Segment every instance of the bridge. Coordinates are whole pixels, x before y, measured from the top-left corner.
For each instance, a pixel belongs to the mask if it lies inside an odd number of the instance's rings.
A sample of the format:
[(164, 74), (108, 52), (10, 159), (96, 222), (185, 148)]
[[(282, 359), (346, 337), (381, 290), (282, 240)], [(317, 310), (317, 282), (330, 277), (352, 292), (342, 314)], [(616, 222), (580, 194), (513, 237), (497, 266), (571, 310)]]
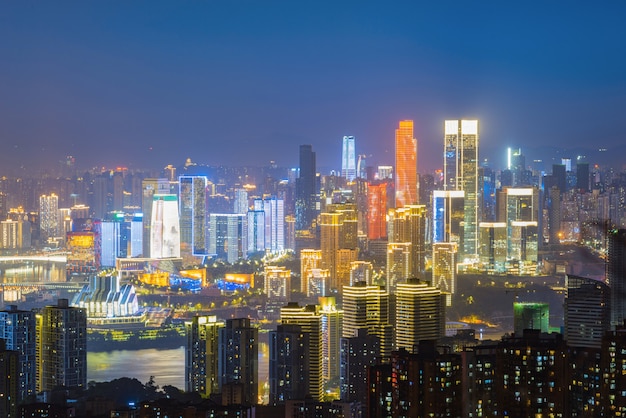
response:
[(54, 253), (56, 254), (44, 255), (39, 255), (17, 256), (0, 256), (0, 263), (9, 262), (15, 263), (16, 262), (38, 261), (49, 262), (56, 262), (63, 263), (67, 262), (67, 257), (66, 253)]
[(18, 283), (0, 283), (0, 287), (3, 291), (9, 289), (35, 288), (44, 289), (54, 289), (73, 290), (77, 291), (82, 289), (87, 282), (82, 283), (80, 282), (22, 282)]

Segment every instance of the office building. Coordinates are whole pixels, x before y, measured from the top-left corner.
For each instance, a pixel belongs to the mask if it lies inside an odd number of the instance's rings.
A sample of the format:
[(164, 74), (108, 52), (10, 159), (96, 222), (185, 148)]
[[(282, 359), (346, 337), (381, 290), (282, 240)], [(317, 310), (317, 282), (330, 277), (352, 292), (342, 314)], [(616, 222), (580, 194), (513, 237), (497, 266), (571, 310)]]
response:
[(238, 214), (246, 214), (250, 209), (248, 201), (248, 190), (240, 188), (239, 189), (235, 189), (234, 194), (235, 192), (233, 213)]
[(218, 259), (226, 260), (230, 263), (234, 263), (238, 260), (247, 258), (247, 244), (246, 215), (236, 214), (223, 214), (211, 213), (209, 216), (209, 254)]
[(27, 249), (31, 247), (31, 225), (26, 215), (22, 216), (18, 216), (17, 220), (8, 219), (0, 222), (0, 249)]
[(177, 199), (176, 195), (168, 194), (162, 195), (154, 194), (153, 199), (151, 217), (150, 258), (176, 258), (180, 257), (180, 224), (179, 220)]
[(254, 405), (258, 403), (258, 329), (251, 326), (249, 318), (227, 319), (225, 326), (219, 329), (218, 368), (218, 379), (220, 390), (223, 394), (232, 391), (240, 391), (239, 398), (241, 404)]
[(611, 294), (610, 289), (605, 283), (598, 280), (567, 274), (566, 279), (566, 296), (564, 302), (564, 337), (569, 347), (601, 349), (602, 339), (605, 333), (610, 330), (611, 312)]
[(208, 237), (207, 224), (207, 212), (206, 208), (207, 196), (207, 186), (208, 180), (206, 176), (196, 176), (187, 175), (179, 177), (179, 206), (180, 228), (180, 236), (181, 244), (185, 246), (187, 251), (196, 256), (203, 256), (208, 254), (207, 235)]
[(393, 325), (390, 320), (390, 296), (383, 286), (368, 286), (363, 282), (359, 282), (352, 286), (343, 286), (343, 304), (344, 316), (342, 334), (342, 338), (349, 338), (355, 336), (358, 329), (362, 328), (367, 329), (369, 334), (378, 337), (380, 341), (380, 351), (376, 357), (381, 361), (387, 361), (391, 353), (393, 342)]
[(342, 161), (341, 176), (350, 182), (354, 181), (357, 176), (356, 165), (356, 160), (355, 137), (353, 136), (344, 136), (342, 143)]
[(214, 316), (196, 316), (185, 322), (186, 340), (187, 340), (185, 354), (185, 372), (186, 392), (198, 392), (201, 396), (206, 397), (219, 392), (218, 368), (219, 334), (219, 330), (224, 327), (224, 323), (220, 321)]
[(17, 306), (9, 305), (7, 309), (0, 312), (0, 341), (4, 340), (6, 350), (15, 351), (17, 354), (17, 360), (16, 373), (12, 374), (16, 382), (17, 393), (14, 401), (18, 403), (26, 399), (28, 396), (36, 393), (36, 374), (37, 368), (36, 354), (37, 350), (36, 341), (36, 321), (35, 314), (31, 311), (23, 311), (18, 309)]
[(280, 317), (282, 325), (296, 325), (300, 326), (302, 331), (309, 334), (309, 362), (308, 391), (311, 397), (316, 400), (322, 400), (324, 391), (322, 362), (323, 364), (322, 339), (322, 321), (318, 309), (315, 305), (299, 306), (298, 303), (289, 303), (281, 308)]
[(445, 335), (445, 301), (440, 290), (416, 279), (410, 279), (403, 283), (397, 283), (396, 300), (395, 344), (396, 349), (404, 349), (413, 353), (421, 340), (437, 340)]
[(623, 325), (626, 318), (626, 229), (611, 229), (607, 231), (608, 245), (608, 256), (606, 266), (606, 281), (611, 290), (611, 323), (612, 329), (619, 325)]
[(248, 247), (247, 251), (249, 255), (256, 252), (264, 252), (266, 247), (265, 236), (265, 212), (262, 210), (253, 210), (247, 212), (247, 239)]
[(327, 212), (322, 213), (320, 217), (320, 231), (321, 239), (320, 243), (321, 253), (321, 267), (330, 271), (331, 289), (339, 289), (344, 285), (349, 284), (350, 263), (357, 260), (357, 220), (355, 206), (352, 204), (327, 205)]
[(405, 206), (419, 203), (419, 186), (418, 177), (417, 141), (414, 137), (413, 126), (413, 120), (404, 120), (399, 122), (399, 126), (395, 133), (395, 207), (399, 208)]
[(152, 210), (154, 199), (154, 195), (165, 195), (170, 193), (170, 185), (168, 179), (162, 178), (147, 178), (142, 181), (142, 210), (143, 234), (142, 243), (143, 249), (142, 253), (144, 258), (150, 258), (151, 236)]
[(311, 145), (300, 145), (299, 152), (299, 175), (296, 181), (296, 230), (307, 230), (311, 228), (317, 216), (317, 209), (318, 191), (316, 175), (316, 157)]
[(463, 240), (462, 245), (459, 249), (463, 259), (473, 260), (477, 259), (478, 243), (478, 230), (479, 211), (478, 174), (479, 156), (478, 152), (479, 144), (478, 120), (445, 120), (444, 125), (444, 184), (445, 190), (464, 191), (464, 209)]
[(67, 299), (59, 299), (57, 305), (44, 307), (36, 316), (37, 354), (37, 366), (38, 372), (36, 390), (39, 392), (52, 390), (60, 386), (69, 388), (74, 387), (86, 388), (87, 379), (87, 313), (83, 308), (70, 307)]

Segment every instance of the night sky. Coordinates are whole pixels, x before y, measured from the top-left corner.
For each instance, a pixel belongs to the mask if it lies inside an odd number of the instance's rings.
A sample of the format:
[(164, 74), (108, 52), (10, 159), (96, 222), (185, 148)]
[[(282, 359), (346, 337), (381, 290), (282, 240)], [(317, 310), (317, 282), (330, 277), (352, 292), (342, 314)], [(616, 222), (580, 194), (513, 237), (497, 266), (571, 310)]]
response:
[(415, 119), (421, 172), (442, 166), (443, 119), (478, 118), (481, 124), (481, 157), (490, 157), (495, 167), (503, 165), (506, 146), (520, 146), (528, 153), (540, 146), (606, 148), (610, 150), (626, 143), (626, 1), (580, 2), (422, 1), (145, 1), (70, 2), (66, 1), (0, 1), (0, 172), (13, 167), (53, 166), (66, 155), (75, 155), (78, 167), (117, 166), (161, 168), (167, 164), (180, 165), (186, 158), (212, 165), (266, 165), (270, 159), (283, 166), (298, 166), (298, 144), (311, 144), (317, 153), (318, 167), (339, 168), (342, 135), (356, 135), (358, 153), (370, 155), (372, 164), (393, 164), (394, 132), (399, 119)]

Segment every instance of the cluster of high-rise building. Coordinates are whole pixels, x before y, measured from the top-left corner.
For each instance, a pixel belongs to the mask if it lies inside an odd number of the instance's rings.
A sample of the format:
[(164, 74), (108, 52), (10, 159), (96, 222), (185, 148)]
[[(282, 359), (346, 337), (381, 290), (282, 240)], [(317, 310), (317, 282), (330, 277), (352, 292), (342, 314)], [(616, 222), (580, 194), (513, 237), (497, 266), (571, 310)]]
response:
[[(413, 120), (402, 120), (395, 131), (394, 166), (368, 166), (369, 159), (358, 154), (355, 136), (344, 136), (341, 143), (341, 170), (324, 176), (318, 173), (313, 145), (299, 146), (299, 167), (282, 171), (273, 165), (263, 170), (203, 167), (188, 161), (179, 170), (169, 165), (160, 175), (119, 169), (34, 183), (0, 180), (0, 209), (8, 220), (0, 222), (1, 249), (18, 250), (34, 246), (66, 249), (68, 278), (86, 278), (90, 283), (74, 299), (75, 309), (60, 301), (57, 311), (93, 318), (133, 316), (139, 308), (133, 286), (120, 284), (121, 275), (98, 275), (102, 268), (116, 268), (126, 274), (141, 274), (150, 285), (171, 286), (172, 280), (162, 280), (156, 271), (162, 265), (206, 264), (209, 259), (233, 264), (250, 257), (269, 256), (258, 272), (266, 299), (265, 316), (280, 322), (270, 333), (269, 403), (278, 404), (309, 399), (321, 403), (327, 393), (337, 390), (341, 401), (360, 404), (355, 409), (373, 416), (525, 416), (531, 414), (566, 416), (566, 411), (624, 411), (623, 396), (614, 392), (623, 355), (618, 349), (626, 316), (624, 239), (626, 176), (566, 159), (552, 166), (551, 174), (531, 169), (520, 149), (509, 150), (507, 167), (497, 172), (480, 159), (478, 120), (443, 120), (442, 169), (432, 174), (419, 172), (418, 149)], [(563, 338), (548, 333), (544, 306), (517, 306), (514, 336), (490, 345), (480, 345), (472, 338), (461, 350), (456, 342), (445, 339), (446, 309), (454, 303), (460, 273), (529, 276), (541, 273), (540, 250), (575, 241), (605, 252), (608, 259), (606, 281), (568, 275)], [(224, 404), (258, 404), (258, 330), (248, 319), (219, 320), (214, 316), (198, 316), (187, 321), (186, 390), (220, 398)], [(80, 372), (37, 374), (38, 391), (61, 379), (62, 385), (82, 385)], [(299, 272), (279, 264), (279, 254), (296, 254)], [(38, 345), (36, 367), (44, 367), (43, 356), (44, 345)], [(569, 367), (581, 358), (591, 374)], [(172, 267), (170, 279), (180, 278)], [(38, 332), (37, 344), (47, 341)], [(17, 350), (7, 341), (7, 350)]]
[[(0, 415), (7, 417), (17, 417), (18, 406), (30, 396), (42, 392), (51, 391), (59, 387), (72, 387), (85, 388), (87, 381), (87, 313), (85, 309), (69, 306), (68, 299), (59, 299), (57, 305), (47, 306), (37, 311), (24, 311), (13, 305), (0, 312), (0, 340), (4, 346), (0, 351), (0, 364), (11, 365), (2, 376), (2, 396), (0, 400)], [(10, 364), (4, 360), (14, 356)]]

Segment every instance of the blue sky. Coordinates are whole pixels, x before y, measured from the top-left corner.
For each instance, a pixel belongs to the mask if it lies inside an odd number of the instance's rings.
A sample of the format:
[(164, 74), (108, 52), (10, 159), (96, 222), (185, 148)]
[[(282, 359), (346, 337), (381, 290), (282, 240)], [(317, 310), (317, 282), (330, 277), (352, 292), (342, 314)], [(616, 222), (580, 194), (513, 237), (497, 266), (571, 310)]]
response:
[(211, 165), (265, 165), (271, 159), (284, 166), (297, 165), (298, 144), (312, 144), (321, 167), (339, 168), (341, 136), (356, 135), (358, 153), (370, 155), (373, 163), (393, 163), (393, 132), (399, 119), (414, 119), (419, 147), (420, 172), (441, 166), (443, 120), (447, 118), (479, 118), (481, 123), (481, 155), (500, 163), (506, 146), (519, 146), (527, 150), (546, 145), (565, 148), (582, 146), (614, 148), (626, 143), (622, 128), (626, 114), (626, 2), (608, 1), (595, 4), (579, 2), (410, 2), (302, 1), (214, 1), (0, 2), (0, 140), (3, 145), (0, 165), (52, 164), (70, 154), (76, 156), (78, 166), (117, 165), (158, 168), (170, 164), (180, 165), (187, 157)]

